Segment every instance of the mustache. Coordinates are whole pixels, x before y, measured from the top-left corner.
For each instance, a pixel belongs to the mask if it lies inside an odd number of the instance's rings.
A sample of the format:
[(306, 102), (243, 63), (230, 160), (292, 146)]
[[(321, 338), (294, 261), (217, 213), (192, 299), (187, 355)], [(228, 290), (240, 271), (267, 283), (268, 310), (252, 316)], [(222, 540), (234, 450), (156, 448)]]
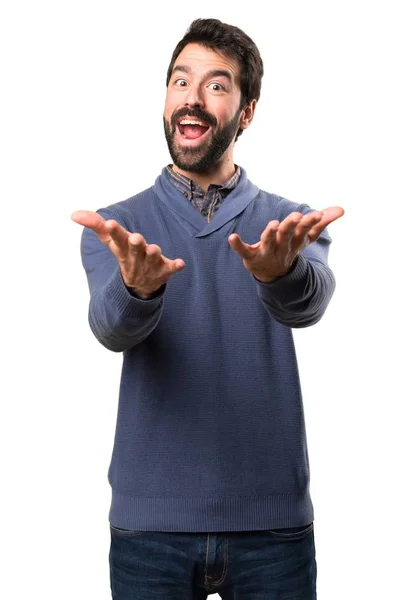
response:
[(196, 118), (208, 124), (213, 127), (217, 126), (217, 120), (214, 116), (207, 112), (197, 107), (191, 109), (187, 108), (183, 108), (179, 109), (173, 114), (171, 119), (171, 123), (174, 129), (175, 129), (180, 119), (185, 116), (190, 117)]

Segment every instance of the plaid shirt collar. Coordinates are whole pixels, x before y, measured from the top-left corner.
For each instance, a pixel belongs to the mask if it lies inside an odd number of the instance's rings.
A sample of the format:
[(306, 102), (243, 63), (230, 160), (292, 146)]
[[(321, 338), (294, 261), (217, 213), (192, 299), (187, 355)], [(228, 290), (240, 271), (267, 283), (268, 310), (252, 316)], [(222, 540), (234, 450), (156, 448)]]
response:
[(189, 178), (173, 170), (171, 165), (167, 165), (167, 175), (171, 183), (206, 217), (209, 222), (226, 197), (237, 185), (240, 179), (241, 169), (237, 165), (234, 175), (222, 185), (218, 184), (210, 184), (205, 194), (198, 184)]
[[(167, 165), (167, 171), (170, 181), (190, 200), (191, 200), (195, 192), (204, 196), (204, 193), (198, 185), (194, 181), (180, 173), (173, 170), (172, 165)], [(241, 170), (239, 166), (237, 166), (234, 175), (227, 181), (223, 184), (211, 184), (206, 193), (208, 195), (210, 188), (217, 189), (221, 192), (226, 192), (226, 194), (237, 186), (240, 176)]]
[[(176, 187), (190, 200), (192, 200), (195, 193), (204, 196), (205, 194), (199, 185), (192, 179), (173, 170), (172, 165), (167, 165), (167, 172), (171, 183)], [(208, 186), (207, 195), (211, 191), (216, 189), (226, 197), (232, 189), (236, 187), (239, 182), (240, 176), (240, 167), (236, 165), (236, 170), (230, 179), (221, 185), (214, 183)]]

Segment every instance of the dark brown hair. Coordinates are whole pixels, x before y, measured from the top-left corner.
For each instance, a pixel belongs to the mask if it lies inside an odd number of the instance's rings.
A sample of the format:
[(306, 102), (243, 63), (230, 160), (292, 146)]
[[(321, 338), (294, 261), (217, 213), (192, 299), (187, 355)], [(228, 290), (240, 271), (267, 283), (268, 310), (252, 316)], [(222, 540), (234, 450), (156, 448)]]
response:
[[(237, 27), (226, 24), (216, 19), (196, 19), (191, 24), (185, 35), (175, 48), (168, 68), (166, 84), (168, 86), (175, 61), (185, 46), (190, 43), (195, 43), (237, 59), (241, 67), (240, 77), (241, 99), (241, 109), (254, 99), (258, 101), (261, 90), (261, 81), (264, 73), (262, 60), (258, 48), (249, 36)], [(238, 134), (242, 133), (241, 129)]]

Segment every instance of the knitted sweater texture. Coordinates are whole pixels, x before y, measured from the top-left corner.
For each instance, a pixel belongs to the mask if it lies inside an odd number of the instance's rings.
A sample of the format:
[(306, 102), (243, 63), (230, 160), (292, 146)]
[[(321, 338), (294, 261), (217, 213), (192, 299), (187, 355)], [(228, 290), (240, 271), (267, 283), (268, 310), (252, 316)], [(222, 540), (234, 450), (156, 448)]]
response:
[(246, 243), (256, 243), (270, 219), (283, 220), (291, 211), (310, 212), (311, 208), (262, 191), (249, 181), (243, 168), (240, 180), (209, 223), (170, 182), (164, 170), (150, 189), (98, 211), (105, 219), (115, 219), (129, 231), (141, 233), (148, 243), (158, 244), (167, 258), (182, 258), (187, 265), (164, 285), (154, 299), (142, 300), (131, 295), (123, 283), (117, 260), (90, 229), (83, 228), (81, 251), (90, 291), (89, 324), (97, 340), (111, 351), (124, 352), (115, 438), (108, 478), (113, 491), (109, 519), (115, 527), (140, 531), (214, 532), (255, 530), (300, 526), (311, 522), (314, 517), (309, 488), (310, 475), (302, 397), (292, 329), (313, 325), (323, 316), (336, 285), (326, 260), (331, 239), (326, 231), (302, 252), (292, 272), (270, 284), (259, 283), (244, 266), (242, 260), (229, 246), (228, 236), (236, 231)]

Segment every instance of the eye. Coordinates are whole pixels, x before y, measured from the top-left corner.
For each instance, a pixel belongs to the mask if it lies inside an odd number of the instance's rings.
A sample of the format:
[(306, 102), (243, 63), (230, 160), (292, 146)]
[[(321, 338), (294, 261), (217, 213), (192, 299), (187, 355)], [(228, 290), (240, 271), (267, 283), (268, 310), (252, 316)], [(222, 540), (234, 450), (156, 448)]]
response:
[(224, 91), (225, 89), (222, 85), (222, 84), (216, 82), (212, 82), (214, 83), (209, 84), (209, 86), (212, 90), (213, 91)]
[(177, 85), (179, 87), (183, 87), (187, 85), (187, 82), (183, 79), (178, 79), (177, 81), (176, 79), (175, 85)]

